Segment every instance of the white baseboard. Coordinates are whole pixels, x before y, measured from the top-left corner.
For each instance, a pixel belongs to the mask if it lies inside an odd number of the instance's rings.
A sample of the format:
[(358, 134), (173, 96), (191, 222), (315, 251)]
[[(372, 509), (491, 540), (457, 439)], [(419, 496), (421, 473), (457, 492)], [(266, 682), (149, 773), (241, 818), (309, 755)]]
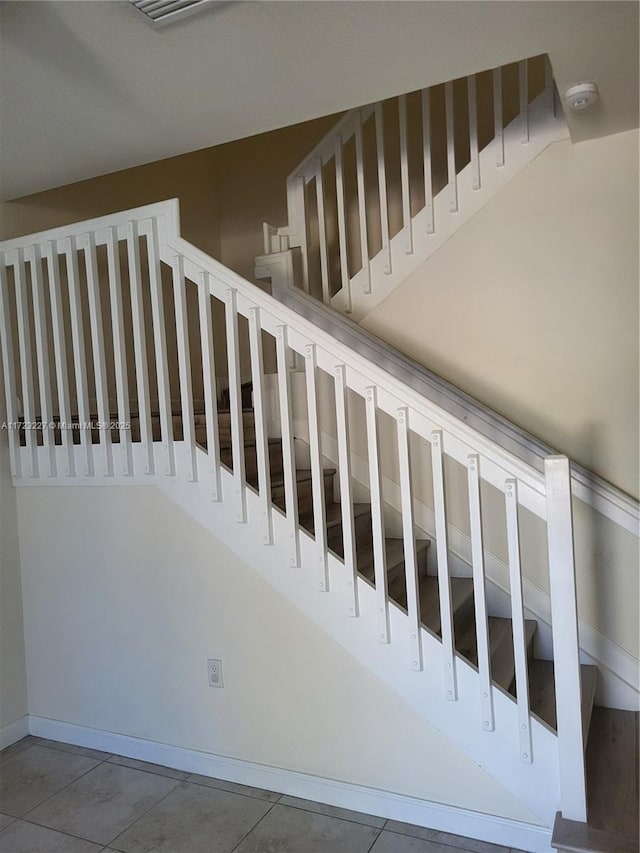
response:
[(548, 828), (399, 794), (320, 777), (295, 771), (152, 741), (32, 715), (29, 719), (29, 728), (32, 735), (116, 754), (173, 768), (319, 802), (376, 816), (414, 824), (535, 853), (550, 853), (551, 832)]
[(22, 739), (30, 733), (29, 724), (29, 719), (28, 715), (24, 715), (6, 726), (0, 728), (0, 749), (3, 749)]

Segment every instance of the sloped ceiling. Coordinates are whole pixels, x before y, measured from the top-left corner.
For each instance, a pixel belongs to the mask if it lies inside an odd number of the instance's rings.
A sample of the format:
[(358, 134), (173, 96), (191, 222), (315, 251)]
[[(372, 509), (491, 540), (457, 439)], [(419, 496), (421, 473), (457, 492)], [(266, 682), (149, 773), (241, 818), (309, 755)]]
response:
[(597, 82), (602, 97), (597, 107), (569, 119), (574, 142), (638, 126), (638, 2), (537, 2), (483, 2), (392, 1), (276, 2), (238, 2), (217, 6), (165, 29), (154, 29), (127, 0), (41, 1), (0, 3), (0, 198), (9, 199), (288, 125), (537, 54), (549, 53), (560, 89), (584, 80)]

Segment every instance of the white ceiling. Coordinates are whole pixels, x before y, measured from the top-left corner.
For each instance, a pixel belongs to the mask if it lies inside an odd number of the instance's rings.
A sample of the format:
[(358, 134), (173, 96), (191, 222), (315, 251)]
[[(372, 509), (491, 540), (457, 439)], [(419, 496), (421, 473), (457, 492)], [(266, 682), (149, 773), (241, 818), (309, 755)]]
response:
[(164, 29), (154, 29), (127, 0), (96, 0), (44, 2), (0, 2), (0, 197), (7, 199), (210, 146), (323, 115), (540, 53), (549, 52), (560, 89), (585, 80), (597, 82), (602, 98), (597, 106), (570, 119), (572, 138), (577, 141), (638, 126), (638, 3), (611, 0), (510, 2), (405, 0), (239, 2), (218, 6)]

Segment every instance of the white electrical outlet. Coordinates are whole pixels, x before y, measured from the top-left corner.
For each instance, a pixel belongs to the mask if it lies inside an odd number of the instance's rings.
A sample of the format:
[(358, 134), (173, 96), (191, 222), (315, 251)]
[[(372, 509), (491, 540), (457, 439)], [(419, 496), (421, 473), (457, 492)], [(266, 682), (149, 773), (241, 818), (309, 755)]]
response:
[(221, 688), (225, 685), (223, 683), (222, 664), (222, 660), (218, 659), (208, 659), (207, 663), (208, 667), (208, 678), (209, 686), (214, 687)]

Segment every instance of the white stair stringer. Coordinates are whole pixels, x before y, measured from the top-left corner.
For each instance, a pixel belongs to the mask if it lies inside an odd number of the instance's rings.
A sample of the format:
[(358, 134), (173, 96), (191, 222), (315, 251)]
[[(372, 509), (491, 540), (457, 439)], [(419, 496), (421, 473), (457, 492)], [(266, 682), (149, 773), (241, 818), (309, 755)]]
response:
[[(558, 744), (554, 732), (532, 717), (533, 762), (520, 762), (516, 705), (513, 698), (494, 685), (495, 731), (483, 731), (479, 701), (471, 699), (478, 696), (477, 673), (474, 667), (458, 656), (457, 673), (459, 701), (446, 701), (440, 640), (422, 628), (424, 669), (421, 673), (411, 670), (406, 614), (390, 601), (391, 643), (385, 644), (376, 642), (377, 622), (375, 591), (364, 579), (359, 578), (360, 617), (347, 616), (347, 573), (343, 562), (330, 553), (328, 557), (331, 590), (339, 589), (343, 594), (337, 596), (318, 591), (314, 582), (316, 555), (313, 536), (300, 529), (301, 566), (291, 567), (286, 518), (277, 508), (273, 509), (274, 545), (262, 545), (262, 523), (260, 498), (251, 488), (247, 489), (247, 523), (237, 523), (234, 510), (232, 473), (223, 469), (221, 475), (223, 494), (227, 499), (212, 503), (207, 479), (192, 484), (179, 477), (158, 479), (156, 483), (162, 492), (255, 570), (258, 574), (395, 692), (428, 722), (444, 734), (522, 802), (547, 826), (552, 826), (558, 802)], [(207, 455), (198, 448), (199, 464), (204, 469)], [(184, 455), (180, 443), (175, 443), (178, 455)]]
[(523, 116), (516, 117), (504, 130), (504, 166), (497, 166), (497, 154), (501, 141), (495, 138), (479, 153), (480, 189), (473, 189), (473, 163), (469, 163), (457, 174), (458, 212), (449, 212), (450, 186), (445, 186), (434, 198), (434, 233), (427, 233), (427, 210), (423, 207), (411, 220), (413, 252), (406, 253), (407, 238), (405, 231), (401, 230), (390, 240), (391, 272), (385, 273), (386, 256), (382, 250), (371, 259), (368, 267), (362, 269), (350, 280), (351, 310), (347, 310), (347, 299), (344, 287), (331, 300), (332, 306), (358, 323), (482, 208), (510, 181), (540, 154), (550, 143), (570, 137), (562, 111), (556, 117), (550, 116), (548, 92), (542, 92), (529, 106), (529, 140), (523, 143)]

